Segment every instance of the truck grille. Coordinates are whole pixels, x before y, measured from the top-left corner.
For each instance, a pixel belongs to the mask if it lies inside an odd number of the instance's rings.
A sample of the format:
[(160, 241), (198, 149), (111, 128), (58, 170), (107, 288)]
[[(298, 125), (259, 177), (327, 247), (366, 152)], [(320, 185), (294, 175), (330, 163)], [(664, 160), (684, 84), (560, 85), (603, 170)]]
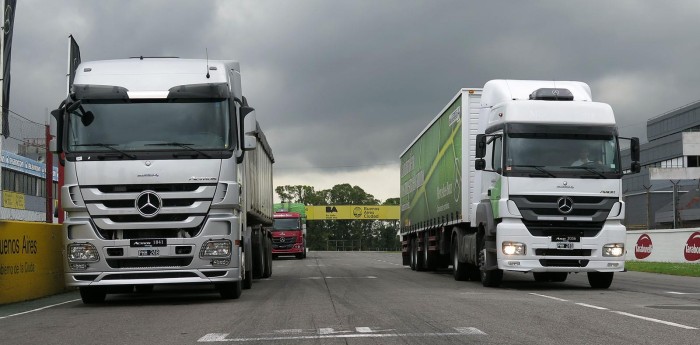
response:
[(185, 257), (181, 258), (168, 258), (146, 259), (106, 259), (108, 265), (112, 268), (179, 268), (189, 266), (193, 259), (192, 257)]
[(531, 221), (542, 220), (542, 218), (555, 218), (559, 217), (563, 220), (571, 218), (593, 222), (602, 222), (606, 219), (615, 203), (620, 200), (616, 198), (577, 196), (567, 196), (573, 201), (571, 212), (564, 214), (558, 210), (558, 201), (563, 196), (543, 196), (539, 195), (535, 196), (511, 196), (510, 198), (517, 206), (524, 219)]
[(296, 242), (296, 237), (294, 236), (290, 237), (281, 237), (273, 238), (272, 240), (273, 244), (278, 244), (282, 245), (293, 244)]
[[(189, 184), (152, 184), (130, 185), (106, 185), (82, 187), (80, 190), (94, 226), (104, 239), (152, 238), (172, 238), (193, 237), (197, 236), (203, 225), (216, 191), (216, 184), (206, 184), (193, 183)], [(142, 215), (138, 203), (144, 200), (139, 198), (145, 190), (155, 193), (149, 196), (149, 203), (153, 202), (154, 207), (141, 209), (147, 216)], [(154, 215), (148, 218), (149, 212)]]
[(588, 249), (576, 249), (572, 250), (552, 249), (535, 249), (535, 255), (538, 256), (591, 256), (592, 250)]
[(558, 259), (540, 259), (540, 264), (545, 267), (585, 267), (589, 264), (589, 260), (580, 260)]

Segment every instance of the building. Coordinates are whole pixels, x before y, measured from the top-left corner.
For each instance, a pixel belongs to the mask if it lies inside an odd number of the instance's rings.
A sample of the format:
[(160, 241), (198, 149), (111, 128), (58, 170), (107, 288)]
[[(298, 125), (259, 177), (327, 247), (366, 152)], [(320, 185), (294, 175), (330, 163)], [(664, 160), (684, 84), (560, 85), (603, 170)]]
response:
[[(700, 226), (700, 100), (653, 118), (647, 121), (647, 143), (641, 145), (640, 160), (642, 171), (638, 174), (628, 175), (623, 178), (623, 191), (626, 204), (626, 224), (630, 229), (639, 228), (674, 228), (674, 213), (675, 215), (675, 228)], [(662, 170), (652, 168), (671, 169), (678, 172), (684, 171), (687, 179), (652, 180), (651, 176)], [(622, 153), (622, 167), (630, 167), (630, 154), (628, 150)], [(674, 201), (674, 184), (678, 186)]]
[[(1, 160), (2, 192), (2, 206), (0, 210), (0, 219), (5, 220), (36, 221), (41, 222), (46, 221), (46, 168), (45, 163), (2, 150)], [(54, 206), (57, 202), (58, 168), (53, 166), (53, 190)]]

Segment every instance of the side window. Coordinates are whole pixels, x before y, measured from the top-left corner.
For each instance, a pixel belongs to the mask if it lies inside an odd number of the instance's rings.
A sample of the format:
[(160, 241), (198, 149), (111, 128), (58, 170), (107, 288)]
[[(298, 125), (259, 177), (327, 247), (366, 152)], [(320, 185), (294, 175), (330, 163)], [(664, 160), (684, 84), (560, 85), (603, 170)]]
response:
[(492, 149), (491, 166), (493, 170), (500, 174), (502, 173), (502, 137), (495, 137), (491, 143)]

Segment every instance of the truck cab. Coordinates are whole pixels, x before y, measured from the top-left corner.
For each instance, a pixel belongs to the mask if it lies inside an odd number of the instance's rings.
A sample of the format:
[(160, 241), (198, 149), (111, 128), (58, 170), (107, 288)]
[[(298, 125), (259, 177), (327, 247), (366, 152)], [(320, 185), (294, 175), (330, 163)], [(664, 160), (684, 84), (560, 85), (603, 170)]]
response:
[(305, 227), (301, 213), (281, 211), (273, 214), (274, 222), (272, 232), (272, 251), (273, 257), (284, 255), (293, 255), (298, 259), (302, 259), (306, 257), (305, 235)]

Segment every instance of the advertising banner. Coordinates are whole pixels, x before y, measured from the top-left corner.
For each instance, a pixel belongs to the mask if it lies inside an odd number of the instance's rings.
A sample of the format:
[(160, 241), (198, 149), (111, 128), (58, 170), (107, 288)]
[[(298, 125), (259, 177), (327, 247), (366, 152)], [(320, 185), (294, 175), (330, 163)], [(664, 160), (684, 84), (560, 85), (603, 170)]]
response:
[(401, 212), (401, 225), (405, 227), (444, 216), (456, 215), (461, 211), (461, 197), (462, 125), (462, 96), (459, 96), (440, 116), (401, 158), (401, 200), (400, 204)]
[(306, 210), (307, 220), (399, 220), (399, 206), (361, 205), (326, 205), (324, 206), (306, 206)]

